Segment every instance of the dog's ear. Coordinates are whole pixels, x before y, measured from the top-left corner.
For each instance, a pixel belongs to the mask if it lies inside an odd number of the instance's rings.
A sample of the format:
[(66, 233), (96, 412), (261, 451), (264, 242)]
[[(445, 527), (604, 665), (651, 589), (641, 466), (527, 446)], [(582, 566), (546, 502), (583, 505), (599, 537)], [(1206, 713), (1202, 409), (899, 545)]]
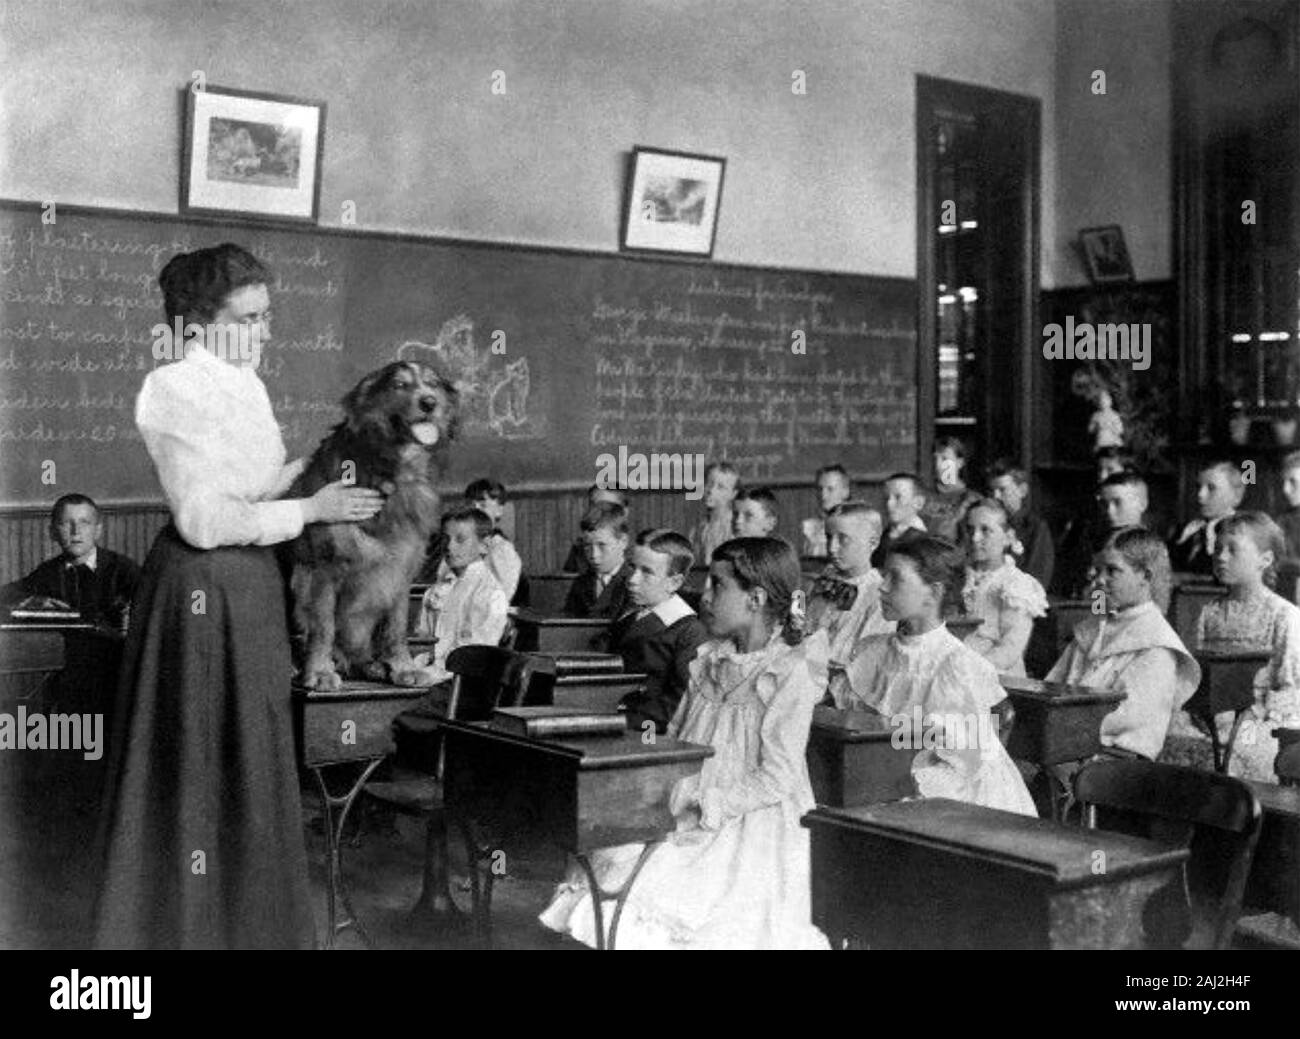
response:
[(456, 439), (458, 435), (460, 426), (460, 396), (455, 386), (449, 380), (438, 378), (437, 383), (438, 389), (444, 399), (443, 405), (440, 409), (444, 415), (442, 423), (443, 440), (450, 441)]
[(341, 403), (348, 427), (355, 432), (370, 419), (369, 410), (365, 405), (370, 396), (381, 383), (388, 378), (391, 366), (386, 366), (368, 373), (343, 397)]

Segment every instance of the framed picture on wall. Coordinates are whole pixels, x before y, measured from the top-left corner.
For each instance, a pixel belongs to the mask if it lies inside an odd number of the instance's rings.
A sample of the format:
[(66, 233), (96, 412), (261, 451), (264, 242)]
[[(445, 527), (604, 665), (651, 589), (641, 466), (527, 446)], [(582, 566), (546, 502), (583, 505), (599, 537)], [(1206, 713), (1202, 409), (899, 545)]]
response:
[(1080, 243), (1090, 281), (1095, 285), (1134, 281), (1134, 273), (1124, 240), (1122, 229), (1119, 225), (1108, 225), (1080, 230)]
[(725, 166), (724, 158), (637, 146), (632, 153), (623, 220), (620, 248), (625, 251), (681, 254), (710, 257), (713, 251)]
[(321, 102), (210, 86), (187, 91), (180, 183), (180, 212), (196, 214), (242, 215), (311, 223), (317, 222), (326, 106)]

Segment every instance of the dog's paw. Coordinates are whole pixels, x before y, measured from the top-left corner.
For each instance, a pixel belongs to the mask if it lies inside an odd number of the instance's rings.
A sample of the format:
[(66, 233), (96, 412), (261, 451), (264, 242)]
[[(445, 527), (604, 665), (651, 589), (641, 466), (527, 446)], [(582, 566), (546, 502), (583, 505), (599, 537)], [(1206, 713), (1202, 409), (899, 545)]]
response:
[(338, 691), (342, 685), (342, 678), (338, 673), (332, 670), (312, 670), (305, 673), (302, 680), (302, 685), (306, 688), (325, 692)]
[(392, 683), (399, 686), (416, 687), (428, 686), (436, 683), (436, 674), (432, 668), (411, 667), (393, 671)]

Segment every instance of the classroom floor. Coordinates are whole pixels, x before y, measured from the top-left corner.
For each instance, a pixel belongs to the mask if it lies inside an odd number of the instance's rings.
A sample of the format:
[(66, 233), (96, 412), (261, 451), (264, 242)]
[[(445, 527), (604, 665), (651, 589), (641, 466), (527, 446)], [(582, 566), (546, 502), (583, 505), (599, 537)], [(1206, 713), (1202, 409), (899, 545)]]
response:
[[(55, 755), (40, 758), (52, 770), (18, 775), (12, 767), (18, 755), (1, 756), (0, 792), (0, 949), (78, 949), (89, 945), (88, 921), (94, 887), (93, 843), (98, 794), (94, 781), (99, 772), (82, 762), (54, 762)], [(366, 813), (358, 838), (351, 823), (343, 862), (354, 907), (378, 949), (458, 949), (472, 947), (468, 934), (444, 927), (410, 926), (408, 911), (419, 895), (425, 833), (419, 820), (403, 816), (387, 819)], [(509, 861), (510, 876), (496, 884), (493, 903), (494, 948), (562, 950), (583, 949), (582, 945), (547, 931), (535, 919), (548, 900), (560, 862)], [(319, 939), (326, 935), (325, 845), (315, 788), (303, 784), (304, 821)], [(1244, 922), (1238, 945), (1244, 948), (1300, 948), (1300, 929), (1278, 916), (1256, 916)], [(337, 947), (345, 951), (366, 948), (353, 929), (338, 938)], [(458, 851), (453, 842), (452, 873), (460, 873)], [(469, 892), (456, 887), (456, 899), (468, 906)]]

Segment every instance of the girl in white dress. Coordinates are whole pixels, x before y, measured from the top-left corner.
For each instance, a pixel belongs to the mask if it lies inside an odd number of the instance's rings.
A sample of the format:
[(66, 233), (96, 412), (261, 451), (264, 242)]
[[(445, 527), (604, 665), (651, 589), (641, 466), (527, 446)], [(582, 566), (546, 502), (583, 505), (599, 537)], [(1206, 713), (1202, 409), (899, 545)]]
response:
[[(1300, 727), (1300, 609), (1270, 589), (1276, 562), (1285, 556), (1285, 537), (1271, 517), (1259, 512), (1240, 512), (1222, 521), (1218, 532), (1214, 564), (1215, 577), (1229, 589), (1227, 595), (1206, 605), (1199, 615), (1193, 642), (1196, 651), (1215, 652), (1267, 651), (1271, 659), (1254, 677), (1255, 706), (1243, 716), (1228, 764), (1229, 775), (1265, 782), (1278, 782), (1274, 767), (1279, 745), (1271, 731), (1277, 727)], [(1185, 711), (1175, 713), (1160, 760), (1210, 769), (1214, 766), (1210, 738)], [(1234, 716), (1227, 712), (1215, 718), (1221, 740), (1227, 742)]]
[(918, 751), (911, 771), (918, 791), (923, 797), (944, 797), (1028, 815), (1038, 814), (1025, 783), (997, 736), (989, 709), (1005, 697), (993, 665), (952, 635), (941, 622), (942, 604), (962, 562), (957, 548), (943, 539), (923, 534), (893, 544), (885, 561), (882, 606), (885, 619), (898, 621), (895, 634), (866, 637), (847, 670), (847, 694), (835, 697), (837, 707), (869, 709), (890, 719)]
[(1015, 536), (1006, 507), (994, 499), (982, 498), (969, 507), (963, 521), (967, 539), (969, 561), (962, 590), (963, 611), (982, 620), (981, 626), (965, 638), (965, 644), (991, 663), (998, 672), (1019, 676), (1025, 676), (1024, 654), (1032, 632), (1034, 618), (1046, 615), (1048, 604), (1044, 590), (1036, 579), (1018, 568), (1011, 554)]
[[(616, 940), (619, 949), (828, 949), (826, 938), (811, 923), (809, 838), (799, 819), (814, 806), (805, 755), (814, 704), (826, 686), (825, 635), (821, 632), (802, 644), (803, 608), (799, 559), (786, 541), (770, 538), (739, 538), (722, 544), (714, 553), (700, 614), (714, 639), (704, 644), (690, 667), (690, 685), (667, 731), (670, 737), (715, 748), (698, 774), (679, 781), (668, 800), (678, 829), (649, 856), (626, 901)], [(576, 867), (559, 887), (540, 921), (589, 945), (596, 945), (591, 893)], [(590, 857), (597, 880), (606, 890), (616, 889), (630, 873), (643, 847), (636, 843), (598, 852)]]

